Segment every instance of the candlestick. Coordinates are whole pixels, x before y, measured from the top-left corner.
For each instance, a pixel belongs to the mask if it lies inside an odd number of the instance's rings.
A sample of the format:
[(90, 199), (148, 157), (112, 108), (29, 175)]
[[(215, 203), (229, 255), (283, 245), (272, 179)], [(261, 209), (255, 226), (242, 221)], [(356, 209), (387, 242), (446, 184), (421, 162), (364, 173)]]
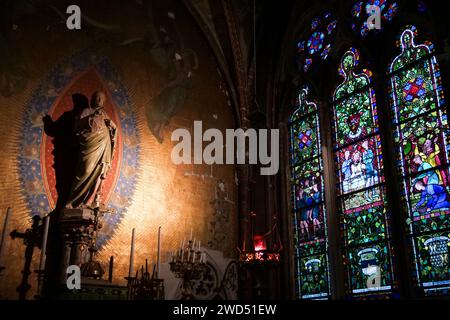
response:
[(129, 271), (129, 276), (130, 278), (133, 276), (134, 272), (134, 264), (133, 266), (134, 260), (134, 254), (135, 236), (135, 228), (132, 229), (131, 247), (130, 254)]
[(160, 264), (160, 257), (161, 239), (161, 226), (159, 226), (158, 231), (158, 239), (157, 256), (157, 261), (156, 274), (156, 278), (159, 278)]
[(4, 252), (5, 247), (6, 243), (6, 238), (7, 228), (10, 216), (12, 212), (12, 210), (9, 206), (7, 209), (7, 210), (3, 226), (1, 238), (0, 243), (0, 265), (1, 267), (1, 263)]
[(112, 282), (113, 276), (113, 270), (114, 258), (112, 255), (110, 258), (109, 266), (109, 270), (108, 281), (111, 282)]
[(45, 218), (44, 216), (43, 225), (44, 227), (42, 239), (41, 252), (40, 262), (39, 266), (39, 270), (44, 270), (45, 268), (46, 255), (46, 251), (48, 232), (49, 228), (50, 216), (46, 216)]

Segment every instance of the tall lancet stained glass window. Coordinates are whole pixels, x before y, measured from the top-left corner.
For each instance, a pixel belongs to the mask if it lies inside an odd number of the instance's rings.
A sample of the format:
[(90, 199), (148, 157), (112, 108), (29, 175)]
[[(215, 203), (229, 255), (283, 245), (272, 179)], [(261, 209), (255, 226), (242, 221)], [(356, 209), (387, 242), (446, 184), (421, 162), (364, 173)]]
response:
[(327, 251), (327, 238), (326, 219), (324, 201), (324, 194), (323, 171), (318, 112), (316, 103), (307, 101), (308, 90), (305, 88), (300, 91), (298, 98), (298, 107), (290, 118), (290, 144), (291, 150), (292, 194), (293, 221), (295, 238), (296, 282), (297, 296), (301, 299), (323, 299), (328, 298), (330, 293), (329, 284), (329, 273)]
[(389, 294), (393, 288), (392, 255), (389, 227), (389, 216), (386, 202), (382, 155), (378, 126), (378, 119), (375, 95), (371, 85), (371, 75), (369, 71), (364, 69), (359, 74), (356, 70), (359, 62), (359, 54), (357, 50), (351, 49), (343, 55), (339, 70), (344, 79), (340, 85), (335, 90), (333, 102), (333, 125), (338, 197), (344, 260), (347, 279), (347, 292), (352, 297), (372, 295)]
[(390, 67), (390, 94), (397, 151), (397, 167), (403, 178), (402, 185), (403, 205), (407, 215), (407, 224), (412, 240), (412, 248), (415, 264), (417, 282), (425, 294), (434, 294), (444, 291), (448, 292), (450, 287), (450, 261), (449, 257), (450, 235), (450, 193), (449, 156), (449, 132), (439, 69), (436, 59), (433, 54), (433, 45), (429, 43), (415, 45), (417, 30), (413, 27), (409, 27), (401, 34), (399, 45), (401, 52), (393, 61)]

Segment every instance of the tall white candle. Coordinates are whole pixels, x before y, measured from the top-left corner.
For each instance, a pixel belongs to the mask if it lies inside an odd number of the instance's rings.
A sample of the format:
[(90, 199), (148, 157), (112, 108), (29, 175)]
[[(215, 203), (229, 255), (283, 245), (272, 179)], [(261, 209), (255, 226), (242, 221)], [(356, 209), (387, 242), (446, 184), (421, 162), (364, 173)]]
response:
[(193, 228), (191, 228), (190, 236), (189, 240), (192, 240), (193, 238)]
[(156, 278), (159, 278), (160, 264), (160, 257), (161, 239), (161, 226), (159, 226), (158, 231), (158, 236), (157, 253), (157, 261), (156, 274)]
[(9, 206), (7, 209), (7, 210), (3, 226), (2, 233), (0, 241), (0, 265), (1, 265), (4, 252), (6, 244), (6, 237), (8, 224), (11, 213), (12, 215), (12, 210)]
[(135, 236), (135, 228), (132, 229), (131, 245), (130, 254), (129, 271), (129, 275), (127, 275), (131, 278), (133, 276), (134, 272), (134, 254)]
[(45, 216), (43, 222), (43, 228), (44, 226), (43, 232), (41, 248), (41, 255), (40, 259), (39, 270), (43, 270), (45, 269), (46, 255), (46, 251), (48, 234), (50, 218), (50, 216)]

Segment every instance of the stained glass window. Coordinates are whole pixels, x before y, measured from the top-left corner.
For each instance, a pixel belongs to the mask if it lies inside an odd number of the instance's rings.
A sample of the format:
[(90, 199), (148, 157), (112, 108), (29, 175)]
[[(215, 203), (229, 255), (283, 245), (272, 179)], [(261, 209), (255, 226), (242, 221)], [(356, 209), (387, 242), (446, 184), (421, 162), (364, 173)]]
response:
[(294, 225), (296, 264), (296, 282), (297, 296), (302, 299), (323, 299), (328, 298), (330, 293), (329, 284), (329, 273), (327, 251), (327, 235), (324, 197), (323, 168), (322, 164), (318, 112), (316, 103), (307, 101), (308, 88), (304, 88), (300, 92), (298, 99), (298, 107), (292, 115), (290, 121), (291, 170), (292, 174), (292, 202)]
[(383, 24), (392, 21), (398, 10), (398, 6), (396, 1), (384, 0), (369, 0), (365, 1), (359, 1), (355, 3), (352, 7), (352, 29), (359, 33), (362, 36), (366, 36), (370, 31), (367, 24), (367, 21), (370, 15), (369, 10), (369, 6), (378, 6), (380, 9), (381, 27), (383, 27)]
[(339, 210), (345, 268), (347, 277), (347, 291), (350, 296), (377, 295), (388, 293), (393, 289), (392, 254), (389, 227), (389, 214), (387, 210), (381, 146), (378, 128), (378, 118), (376, 101), (374, 91), (371, 85), (371, 72), (364, 69), (360, 72), (356, 71), (359, 61), (359, 54), (357, 50), (351, 49), (343, 55), (339, 71), (344, 79), (334, 92), (333, 113), (334, 150), (337, 171)]
[(425, 294), (436, 294), (450, 291), (450, 265), (449, 254), (450, 238), (449, 155), (449, 129), (444, 104), (444, 99), (439, 68), (433, 52), (433, 45), (427, 42), (415, 45), (416, 27), (408, 27), (401, 35), (399, 45), (401, 52), (393, 61), (390, 67), (390, 94), (397, 149), (397, 168), (402, 177), (402, 200), (404, 209), (407, 214), (407, 224), (411, 238), (417, 283)]
[(333, 37), (337, 25), (337, 21), (329, 11), (322, 16), (314, 18), (311, 23), (311, 27), (307, 37), (298, 42), (297, 47), (298, 52), (297, 61), (299, 69), (305, 72), (309, 71), (314, 62), (318, 60), (326, 60), (331, 50)]

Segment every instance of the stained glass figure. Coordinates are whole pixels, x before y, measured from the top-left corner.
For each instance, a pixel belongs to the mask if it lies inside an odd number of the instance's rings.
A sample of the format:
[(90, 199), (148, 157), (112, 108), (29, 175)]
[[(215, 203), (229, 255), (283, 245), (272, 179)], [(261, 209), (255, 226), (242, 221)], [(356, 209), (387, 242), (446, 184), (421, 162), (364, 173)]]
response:
[(380, 137), (379, 139), (377, 109), (375, 96), (371, 83), (371, 72), (364, 69), (358, 72), (359, 52), (353, 48), (344, 53), (339, 70), (344, 79), (334, 92), (333, 113), (333, 124), (335, 153), (338, 187), (338, 197), (340, 205), (340, 217), (342, 232), (342, 241), (346, 267), (348, 294), (353, 297), (371, 295), (391, 294), (393, 288), (392, 253), (390, 242), (389, 217), (385, 198), (383, 166)]
[(367, 21), (370, 15), (369, 12), (369, 6), (377, 6), (380, 8), (381, 28), (383, 28), (383, 25), (392, 21), (394, 18), (398, 10), (398, 6), (396, 1), (384, 0), (368, 0), (366, 1), (357, 1), (352, 7), (351, 13), (352, 15), (352, 29), (359, 33), (361, 36), (365, 36), (371, 32), (375, 32), (378, 30), (374, 29), (370, 30), (367, 25)]
[(298, 54), (297, 57), (298, 65), (299, 69), (305, 72), (309, 71), (315, 61), (322, 59), (322, 60), (326, 60), (330, 53), (332, 46), (333, 39), (337, 25), (337, 20), (333, 18), (332, 13), (328, 12), (323, 15), (315, 18), (314, 18), (311, 23), (310, 33), (302, 40), (298, 42), (297, 49)]
[(321, 154), (318, 112), (316, 103), (307, 100), (308, 90), (305, 86), (300, 92), (298, 99), (298, 107), (290, 118), (290, 137), (292, 181), (292, 203), (294, 223), (296, 262), (296, 286), (298, 298), (303, 299), (324, 299), (329, 297), (330, 293), (327, 248), (328, 244), (324, 200), (323, 170)]
[(406, 222), (410, 232), (412, 252), (416, 273), (417, 283), (425, 294), (437, 294), (450, 290), (450, 264), (449, 260), (450, 232), (450, 223), (449, 150), (448, 139), (449, 131), (439, 68), (433, 52), (432, 43), (414, 44), (417, 31), (415, 27), (407, 27), (401, 35), (399, 45), (401, 52), (393, 61), (389, 69), (390, 79), (390, 98), (393, 114), (392, 122), (395, 128), (395, 141), (397, 148), (397, 168), (403, 179), (402, 183), (403, 207), (407, 214)]

